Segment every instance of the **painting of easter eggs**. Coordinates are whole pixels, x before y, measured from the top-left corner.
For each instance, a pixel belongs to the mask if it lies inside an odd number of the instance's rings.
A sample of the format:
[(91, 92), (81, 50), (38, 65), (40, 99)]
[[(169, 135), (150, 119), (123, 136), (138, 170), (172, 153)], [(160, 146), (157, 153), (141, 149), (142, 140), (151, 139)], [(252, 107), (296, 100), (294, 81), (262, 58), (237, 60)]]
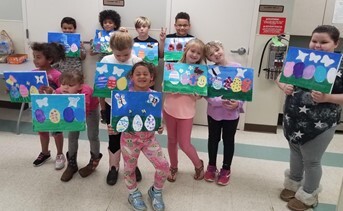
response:
[(200, 87), (205, 87), (207, 83), (207, 80), (205, 76), (200, 76), (197, 81), (197, 85)]
[(170, 43), (168, 47), (168, 51), (174, 51), (175, 47), (174, 48), (174, 44)]
[(38, 89), (34, 86), (30, 86), (30, 91), (29, 89), (30, 94), (38, 94), (39, 93)]
[(330, 68), (327, 74), (327, 79), (330, 84), (333, 84), (336, 78), (337, 73), (337, 69), (335, 68)]
[(235, 78), (232, 83), (231, 86), (232, 91), (235, 92), (239, 92), (243, 89), (241, 88), (242, 86), (242, 82), (240, 78)]
[(44, 113), (42, 109), (37, 109), (35, 112), (35, 116), (36, 120), (40, 123), (43, 123), (44, 122), (46, 118)]
[(249, 91), (251, 88), (252, 81), (248, 78), (245, 78), (242, 82), (242, 92), (244, 92), (244, 93)]
[(176, 48), (177, 51), (181, 51), (183, 47), (182, 43), (177, 43)]
[(145, 55), (145, 54), (144, 50), (141, 50), (139, 51), (137, 56), (140, 58), (144, 59)]
[(76, 52), (78, 51), (78, 46), (74, 43), (73, 43), (70, 48), (71, 52), (75, 53)]
[(300, 63), (296, 63), (293, 68), (293, 74), (295, 78), (301, 78), (303, 75), (303, 73), (305, 66), (306, 65), (302, 62), (298, 62)]
[(118, 79), (117, 82), (117, 86), (118, 90), (125, 90), (127, 87), (127, 83), (128, 85), (127, 80), (125, 77), (122, 77)]
[(29, 92), (26, 86), (24, 85), (20, 85), (19, 88), (19, 92), (22, 97), (28, 97), (29, 93)]
[(155, 129), (156, 123), (154, 116), (153, 117), (150, 113), (150, 115), (148, 115), (144, 123), (145, 128), (149, 131), (153, 131)]
[(74, 113), (75, 119), (80, 122), (83, 122), (85, 119), (85, 113), (84, 109), (80, 108), (75, 108)]
[(142, 118), (138, 115), (135, 115), (133, 119), (132, 126), (134, 131), (138, 131), (137, 132), (142, 130), (143, 124)]
[(179, 81), (180, 76), (178, 71), (174, 70), (175, 71), (171, 71), (171, 73), (169, 74), (169, 78), (170, 82), (174, 85), (176, 85), (180, 82)]
[(293, 75), (293, 70), (295, 63), (296, 62), (286, 62), (285, 65), (284, 69), (283, 74), (285, 77), (289, 77)]
[(110, 76), (108, 79), (107, 83), (107, 87), (110, 89), (114, 89), (116, 86), (116, 82), (117, 84), (116, 80), (117, 81), (115, 77), (114, 76)]
[(49, 118), (52, 123), (56, 123), (56, 124), (60, 122), (60, 112), (56, 109), (51, 109), (51, 111), (49, 113)]
[(212, 87), (217, 90), (221, 89), (223, 85), (222, 86), (222, 82), (219, 78), (215, 78), (212, 83)]
[(313, 78), (315, 71), (315, 67), (314, 65), (310, 65), (306, 67), (305, 68), (303, 72), (303, 78), (305, 79), (309, 79)]
[(314, 76), (315, 81), (319, 83), (323, 82), (326, 78), (327, 74), (326, 69), (324, 66), (317, 66), (316, 69)]
[(185, 85), (188, 84), (189, 80), (189, 78), (187, 74), (185, 73), (184, 72), (181, 76), (181, 81), (180, 79), (181, 84)]
[(16, 98), (15, 99), (20, 97), (20, 94), (18, 88), (15, 86), (11, 86), (10, 92), (9, 93), (12, 98)]
[(120, 118), (118, 122), (117, 121), (116, 130), (118, 132), (122, 132), (126, 131), (129, 125), (129, 120), (127, 116), (123, 116), (125, 117)]
[(104, 89), (107, 83), (107, 78), (103, 75), (99, 75), (95, 82), (95, 86), (98, 88), (102, 89), (103, 87)]
[(70, 107), (68, 107), (64, 109), (63, 114), (63, 118), (65, 121), (71, 123), (69, 122), (73, 122), (74, 118), (75, 118), (73, 109)]

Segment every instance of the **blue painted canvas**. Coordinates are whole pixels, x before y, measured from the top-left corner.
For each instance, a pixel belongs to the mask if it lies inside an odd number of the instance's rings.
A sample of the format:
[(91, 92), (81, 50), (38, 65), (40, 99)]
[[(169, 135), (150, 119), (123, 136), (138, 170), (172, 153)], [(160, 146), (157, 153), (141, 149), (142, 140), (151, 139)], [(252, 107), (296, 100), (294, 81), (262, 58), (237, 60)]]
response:
[(283, 72), (281, 73), (280, 82), (288, 84), (292, 84), (296, 86), (302, 87), (307, 89), (319, 91), (325, 93), (331, 93), (332, 89), (339, 67), (342, 58), (342, 54), (329, 52), (317, 51), (303, 48), (289, 47), (284, 66)]
[(156, 67), (158, 64), (158, 43), (156, 42), (135, 42), (133, 46), (133, 54), (145, 61), (154, 64)]
[(32, 114), (33, 130), (36, 131), (84, 131), (86, 127), (85, 99), (85, 94), (34, 94), (31, 96), (32, 102)]
[(158, 92), (143, 92), (121, 91), (112, 91), (111, 123), (114, 130), (118, 132), (129, 132), (152, 131), (157, 131), (161, 125), (162, 99), (162, 93)]
[(110, 37), (116, 32), (114, 31), (108, 32), (104, 30), (96, 30), (92, 45), (94, 53), (95, 52), (101, 53), (108, 54), (112, 53), (112, 49), (110, 47), (110, 43), (109, 45)]
[(96, 96), (101, 97), (105, 97), (110, 98), (111, 96), (111, 91), (114, 90), (127, 90), (128, 88), (128, 83), (127, 74), (131, 71), (132, 67), (131, 65), (116, 64), (104, 63), (99, 63), (99, 61), (96, 65), (96, 69), (94, 79), (94, 91), (93, 95)]
[(40, 91), (38, 91), (41, 86), (49, 86), (47, 75), (46, 71), (4, 71), (4, 77), (8, 91), (11, 102), (31, 102), (31, 94), (36, 94)]
[(206, 65), (194, 64), (176, 63), (166, 62), (164, 68), (163, 87), (163, 91), (173, 93), (192, 94), (196, 94), (204, 96), (207, 96), (207, 82), (208, 68)]
[(192, 37), (185, 37), (183, 38), (175, 37), (173, 38), (167, 38), (165, 39), (164, 52), (164, 61), (179, 61), (182, 57), (186, 43), (190, 40), (194, 38)]
[(54, 42), (62, 44), (65, 48), (65, 51), (66, 57), (80, 57), (80, 47), (81, 41), (80, 34), (76, 33), (68, 33), (52, 32), (48, 32), (48, 42), (50, 43)]
[(222, 66), (210, 65), (208, 71), (208, 97), (217, 97), (222, 96), (223, 99), (232, 99), (246, 101), (252, 101), (253, 87), (253, 80), (254, 72), (252, 68), (238, 67), (227, 67)]

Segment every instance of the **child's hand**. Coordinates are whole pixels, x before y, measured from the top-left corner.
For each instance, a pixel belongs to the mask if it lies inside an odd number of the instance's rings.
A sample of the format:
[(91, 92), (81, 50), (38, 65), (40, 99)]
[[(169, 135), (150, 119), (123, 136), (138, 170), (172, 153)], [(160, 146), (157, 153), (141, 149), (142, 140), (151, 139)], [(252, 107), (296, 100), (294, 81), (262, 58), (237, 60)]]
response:
[(283, 89), (282, 89), (285, 94), (287, 95), (291, 95), (292, 94), (294, 90), (294, 86), (289, 84), (285, 84), (283, 87)]
[(311, 96), (314, 102), (319, 103), (327, 102), (328, 101), (327, 98), (328, 95), (324, 93), (318, 91), (314, 91), (314, 89), (311, 93)]
[(167, 28), (161, 27), (160, 38), (160, 40), (164, 42), (166, 38), (166, 34)]
[(46, 86), (42, 86), (38, 88), (40, 89), (38, 90), (40, 94), (53, 94), (54, 93), (54, 89), (52, 87)]
[(233, 110), (237, 108), (239, 104), (239, 102), (235, 100), (222, 100), (222, 104), (224, 108), (231, 110)]
[(114, 130), (110, 124), (107, 125), (108, 131), (108, 135), (117, 135), (120, 133), (115, 131)]
[(158, 129), (158, 134), (162, 134), (164, 129), (163, 125), (161, 125)]

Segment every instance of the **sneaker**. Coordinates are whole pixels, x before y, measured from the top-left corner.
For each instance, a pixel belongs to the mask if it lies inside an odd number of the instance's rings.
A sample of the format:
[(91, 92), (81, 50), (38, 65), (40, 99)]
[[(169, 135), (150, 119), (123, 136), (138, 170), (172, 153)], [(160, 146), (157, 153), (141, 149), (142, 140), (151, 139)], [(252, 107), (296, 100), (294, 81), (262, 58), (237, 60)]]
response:
[(106, 180), (107, 184), (112, 186), (116, 184), (118, 177), (118, 172), (115, 166), (112, 166), (110, 171), (108, 173)]
[(50, 151), (49, 152), (47, 155), (42, 153), (42, 152), (38, 155), (37, 159), (33, 162), (33, 165), (36, 167), (43, 165), (45, 162), (51, 158)]
[(148, 194), (151, 201), (151, 205), (155, 211), (162, 211), (166, 208), (165, 207), (162, 196), (162, 191), (160, 190), (153, 190), (153, 186), (148, 190)]
[(60, 154), (56, 156), (55, 164), (55, 168), (56, 170), (60, 170), (64, 168), (65, 166), (66, 159), (64, 155), (65, 154)]
[(220, 185), (221, 185), (225, 186), (229, 184), (230, 176), (230, 172), (231, 174), (230, 170), (221, 169), (218, 177), (217, 184)]
[(136, 191), (130, 194), (129, 193), (128, 201), (131, 206), (132, 206), (135, 211), (143, 211), (147, 209), (147, 207), (144, 201), (143, 200), (141, 192), (137, 189)]
[(206, 173), (205, 171), (204, 179), (209, 182), (214, 182), (216, 178), (217, 171), (218, 171), (216, 167), (217, 166), (208, 165), (207, 168)]

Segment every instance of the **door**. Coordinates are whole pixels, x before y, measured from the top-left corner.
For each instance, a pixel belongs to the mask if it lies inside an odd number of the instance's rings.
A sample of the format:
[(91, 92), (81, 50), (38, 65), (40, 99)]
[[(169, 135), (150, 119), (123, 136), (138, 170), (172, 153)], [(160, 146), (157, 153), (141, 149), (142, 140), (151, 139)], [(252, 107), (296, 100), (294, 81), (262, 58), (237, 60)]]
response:
[[(171, 13), (169, 29), (173, 29), (169, 32), (174, 32), (174, 17), (180, 11), (186, 12), (190, 15), (191, 29), (190, 33), (206, 43), (212, 40), (219, 40), (223, 43), (225, 52), (231, 61), (239, 62), (242, 66), (251, 67), (251, 59), (248, 53), (250, 48), (252, 49), (256, 29), (259, 0), (224, 0), (208, 1), (190, 0), (186, 1), (182, 0), (171, 0)], [(206, 113), (207, 107), (207, 100), (202, 99), (197, 102), (197, 112), (194, 120), (194, 124), (207, 125), (207, 117)], [(240, 127), (242, 128), (244, 121), (244, 116), (240, 116)], [(235, 52), (241, 48), (241, 51)], [(246, 52), (244, 53), (243, 47)], [(230, 52), (232, 51), (237, 53)]]

